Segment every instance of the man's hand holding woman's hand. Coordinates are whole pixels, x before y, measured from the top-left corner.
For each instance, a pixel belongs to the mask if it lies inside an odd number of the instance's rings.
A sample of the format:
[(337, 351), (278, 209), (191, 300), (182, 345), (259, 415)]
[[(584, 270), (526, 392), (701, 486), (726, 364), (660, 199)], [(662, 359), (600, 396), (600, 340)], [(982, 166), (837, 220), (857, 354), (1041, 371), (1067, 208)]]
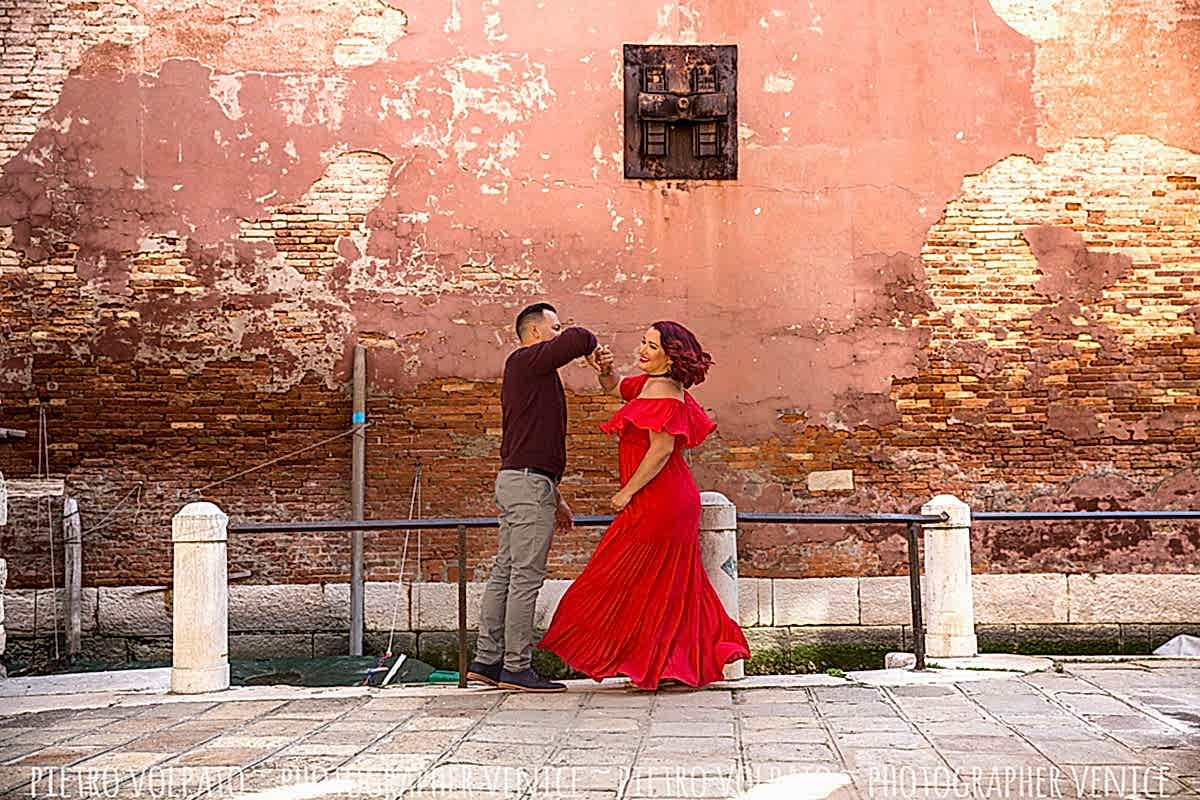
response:
[(612, 373), (614, 361), (614, 357), (609, 347), (602, 345), (596, 348), (593, 352), (586, 357), (588, 364), (600, 375), (608, 375)]

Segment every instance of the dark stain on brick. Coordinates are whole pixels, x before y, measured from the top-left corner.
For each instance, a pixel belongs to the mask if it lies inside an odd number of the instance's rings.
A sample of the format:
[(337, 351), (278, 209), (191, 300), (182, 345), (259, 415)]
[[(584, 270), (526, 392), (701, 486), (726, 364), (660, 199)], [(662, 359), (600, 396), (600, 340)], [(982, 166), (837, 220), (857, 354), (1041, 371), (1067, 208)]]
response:
[(1084, 301), (1097, 299), (1103, 289), (1118, 281), (1132, 270), (1132, 258), (1120, 253), (1103, 253), (1089, 250), (1080, 234), (1071, 228), (1047, 225), (1028, 228), (1022, 232), (1033, 253), (1044, 276), (1037, 282), (1037, 288), (1051, 298)]

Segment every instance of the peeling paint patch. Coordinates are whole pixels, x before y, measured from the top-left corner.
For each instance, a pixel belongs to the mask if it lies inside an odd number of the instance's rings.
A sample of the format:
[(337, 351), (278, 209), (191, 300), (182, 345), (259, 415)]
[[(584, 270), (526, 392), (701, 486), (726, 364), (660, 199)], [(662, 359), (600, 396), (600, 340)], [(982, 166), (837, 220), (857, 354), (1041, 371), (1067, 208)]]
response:
[(345, 108), (346, 80), (335, 76), (319, 75), (290, 75), (284, 77), (277, 88), (273, 103), (284, 112), (288, 124), (305, 127), (324, 126), (333, 130), (340, 128)]
[(688, 0), (682, 2), (667, 2), (657, 10), (657, 28), (649, 38), (649, 42), (667, 44), (696, 44), (699, 40), (699, 31), (701, 19), (700, 11)]
[(347, 34), (334, 45), (333, 60), (339, 66), (344, 68), (365, 66), (376, 63), (385, 57), (390, 45), (407, 33), (408, 17), (401, 11), (383, 2), (379, 2), (377, 7), (356, 17)]
[(989, 0), (991, 6), (998, 16), (1019, 33), (1039, 42), (1055, 38), (1062, 33), (1064, 18), (1063, 6), (1066, 0)]
[(212, 77), (210, 95), (219, 105), (227, 118), (231, 120), (239, 119), (244, 115), (240, 107), (238, 95), (241, 88), (241, 76), (217, 74)]
[(763, 87), (763, 91), (767, 93), (791, 93), (795, 85), (795, 79), (791, 74), (781, 71), (770, 74), (764, 78)]

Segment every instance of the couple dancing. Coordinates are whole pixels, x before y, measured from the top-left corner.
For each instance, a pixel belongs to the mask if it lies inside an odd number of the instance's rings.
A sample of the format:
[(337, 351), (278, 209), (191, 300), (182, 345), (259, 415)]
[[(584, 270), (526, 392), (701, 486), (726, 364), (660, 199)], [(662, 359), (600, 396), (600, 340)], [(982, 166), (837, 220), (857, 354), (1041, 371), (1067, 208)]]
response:
[(641, 374), (619, 380), (613, 373), (613, 356), (590, 331), (576, 326), (563, 330), (554, 307), (541, 302), (523, 309), (515, 325), (521, 345), (506, 361), (501, 389), (503, 436), (494, 498), (501, 511), (498, 551), (483, 598), (476, 657), (468, 669), (467, 678), (508, 689), (541, 692), (563, 691), (567, 687), (539, 676), (531, 664), (534, 616), (553, 531), (571, 529), (572, 512), (557, 490), (566, 465), (566, 402), (558, 369), (583, 356), (594, 367), (602, 390), (627, 402), (600, 428), (619, 437), (620, 488), (610, 500), (616, 515), (579, 578), (567, 590), (539, 647), (556, 653), (568, 665), (596, 680), (624, 674), (638, 687), (655, 690), (666, 679), (696, 687), (721, 679), (725, 664), (750, 656), (741, 628), (725, 612), (704, 571), (698, 542), (699, 494), (682, 452), (701, 443), (716, 427), (685, 389), (702, 382), (712, 361), (689, 330), (675, 322), (655, 322), (645, 333), (638, 351)]

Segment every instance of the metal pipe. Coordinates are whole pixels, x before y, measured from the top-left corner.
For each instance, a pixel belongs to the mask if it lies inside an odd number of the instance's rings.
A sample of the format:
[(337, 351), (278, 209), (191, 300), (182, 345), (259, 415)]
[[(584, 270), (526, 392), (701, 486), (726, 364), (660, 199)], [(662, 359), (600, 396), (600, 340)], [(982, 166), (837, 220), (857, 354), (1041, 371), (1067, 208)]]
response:
[(914, 639), (914, 652), (916, 660), (915, 669), (920, 670), (925, 670), (925, 650), (922, 606), (923, 602), (921, 590), (918, 527), (916, 523), (909, 523), (906, 527), (910, 583), (910, 594), (912, 610), (912, 624)]
[(808, 514), (757, 512), (738, 512), (738, 522), (789, 524), (885, 524), (908, 523), (933, 523), (946, 521), (940, 516), (913, 514)]
[(1065, 512), (976, 512), (972, 511), (971, 517), (973, 521), (1007, 521), (1072, 520), (1082, 521), (1095, 520), (1147, 520), (1200, 519), (1200, 511), (1087, 511)]
[[(365, 349), (359, 343), (354, 348), (353, 371), (353, 400), (352, 423), (356, 427), (352, 440), (352, 475), (351, 484), (352, 516), (355, 521), (362, 521), (364, 517), (365, 493)], [(350, 642), (350, 655), (361, 656), (363, 651), (364, 604), (363, 545), (363, 528), (354, 528), (352, 532), (351, 597)]]
[[(395, 519), (367, 520), (351, 522), (343, 520), (247, 523), (230, 524), (229, 532), (242, 534), (303, 532), (438, 529), (451, 529), (463, 526), (470, 528), (497, 528), (499, 523), (497, 517), (482, 517), (464, 518), (446, 517), (426, 519)], [(875, 515), (831, 514), (826, 515), (746, 512), (738, 514), (738, 523), (765, 524), (883, 524), (932, 523), (945, 521), (939, 516), (891, 514)], [(608, 515), (579, 515), (574, 517), (574, 525), (582, 527), (609, 525), (615, 517)]]
[(467, 584), (466, 580), (467, 558), (467, 527), (461, 524), (458, 528), (458, 651), (459, 673), (458, 686), (465, 689), (467, 685), (467, 679), (466, 675), (468, 666), (467, 657), (466, 629), (467, 623)]

